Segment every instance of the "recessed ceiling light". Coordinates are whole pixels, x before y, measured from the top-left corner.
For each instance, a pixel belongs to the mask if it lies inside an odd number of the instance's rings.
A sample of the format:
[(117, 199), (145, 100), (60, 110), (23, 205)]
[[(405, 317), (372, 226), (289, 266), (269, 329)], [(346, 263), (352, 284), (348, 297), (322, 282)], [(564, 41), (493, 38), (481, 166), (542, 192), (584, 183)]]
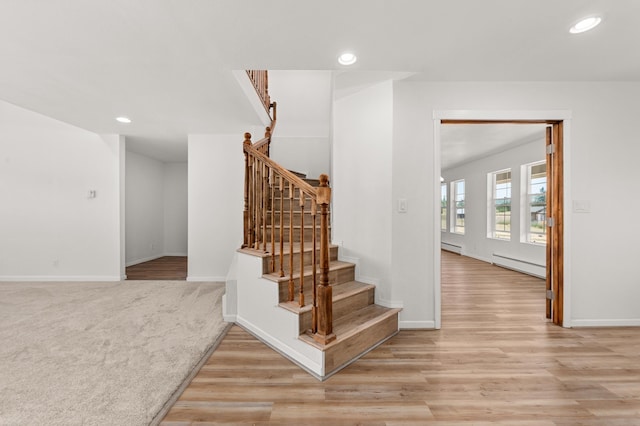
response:
[(576, 34), (588, 31), (594, 28), (599, 25), (602, 19), (598, 16), (593, 16), (585, 17), (572, 26), (569, 31), (573, 34)]
[(354, 64), (357, 60), (357, 58), (355, 54), (346, 52), (348, 53), (342, 53), (338, 58), (338, 62), (342, 65), (350, 65)]
[(121, 123), (131, 123), (131, 119), (128, 118), (128, 117), (120, 116), (122, 117), (117, 117), (116, 120)]

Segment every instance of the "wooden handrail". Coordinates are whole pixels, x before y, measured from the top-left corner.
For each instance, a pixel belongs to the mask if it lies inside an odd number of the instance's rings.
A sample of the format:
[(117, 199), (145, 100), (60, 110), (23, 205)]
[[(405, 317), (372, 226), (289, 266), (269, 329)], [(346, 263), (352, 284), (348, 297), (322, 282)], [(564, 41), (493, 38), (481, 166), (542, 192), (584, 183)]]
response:
[[(298, 306), (305, 306), (304, 288), (310, 284), (304, 279), (305, 267), (304, 239), (305, 214), (311, 215), (313, 250), (311, 257), (312, 269), (312, 320), (311, 331), (316, 341), (326, 344), (336, 338), (332, 330), (332, 289), (329, 283), (329, 233), (328, 212), (331, 196), (328, 175), (320, 175), (320, 188), (314, 187), (270, 158), (269, 149), (271, 138), (276, 122), (276, 106), (275, 101), (271, 106), (273, 110), (271, 125), (266, 128), (265, 137), (252, 144), (250, 132), (244, 134), (243, 149), (245, 161), (244, 208), (243, 217), (244, 225), (243, 248), (257, 250), (271, 256), (268, 268), (282, 278), (288, 275), (288, 301), (293, 302), (295, 298), (295, 279), (294, 275), (298, 275)], [(299, 271), (294, 271), (294, 211), (300, 214), (300, 252)], [(289, 255), (289, 266), (285, 269), (284, 254), (284, 244), (285, 234), (283, 230), (288, 225)], [(316, 253), (317, 245), (316, 218), (320, 214), (320, 260), (318, 263)], [(289, 222), (285, 224), (284, 215), (285, 193), (287, 192)], [(280, 261), (278, 266), (275, 260), (276, 253), (276, 239), (279, 244)], [(298, 199), (298, 210), (294, 210), (294, 200), (297, 193)], [(275, 209), (275, 202), (279, 197), (280, 203), (279, 209)], [(305, 208), (308, 201), (311, 209)]]

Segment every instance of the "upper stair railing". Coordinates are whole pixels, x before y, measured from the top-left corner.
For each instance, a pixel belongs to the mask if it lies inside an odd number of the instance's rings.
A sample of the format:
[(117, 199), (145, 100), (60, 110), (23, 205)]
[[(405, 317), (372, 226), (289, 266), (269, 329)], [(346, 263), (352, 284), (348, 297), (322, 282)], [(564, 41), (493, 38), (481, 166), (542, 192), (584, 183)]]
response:
[[(271, 103), (268, 97), (268, 85), (267, 71), (247, 71), (248, 75), (262, 100), (271, 116), (271, 125), (266, 128), (265, 137), (252, 144), (250, 133), (245, 133), (243, 145), (245, 161), (244, 208), (243, 218), (244, 226), (244, 238), (242, 247), (259, 251), (270, 256), (270, 269), (272, 273), (278, 272), (280, 277), (288, 276), (288, 302), (295, 301), (295, 281), (294, 276), (299, 274), (298, 305), (303, 308), (306, 304), (304, 295), (305, 282), (305, 231), (304, 220), (306, 207), (311, 216), (312, 248), (311, 254), (312, 322), (311, 331), (315, 340), (325, 345), (335, 339), (332, 321), (332, 288), (329, 284), (329, 229), (328, 210), (331, 199), (331, 190), (328, 176), (324, 174), (319, 176), (320, 186), (316, 188), (269, 158), (270, 139), (276, 124), (276, 103)], [(294, 271), (294, 213), (299, 213), (301, 222), (299, 228), (299, 271)], [(320, 234), (319, 263), (316, 231), (318, 214), (320, 217)], [(288, 265), (285, 265), (285, 244), (288, 244)], [(288, 228), (288, 234), (285, 242), (284, 228)], [(285, 213), (285, 199), (288, 200), (288, 209)], [(280, 200), (277, 212), (275, 200)], [(276, 252), (279, 253), (279, 262), (276, 262)], [(288, 212), (288, 222), (284, 219)]]
[(268, 90), (268, 74), (267, 70), (247, 70), (246, 72), (268, 114), (270, 112), (271, 102)]

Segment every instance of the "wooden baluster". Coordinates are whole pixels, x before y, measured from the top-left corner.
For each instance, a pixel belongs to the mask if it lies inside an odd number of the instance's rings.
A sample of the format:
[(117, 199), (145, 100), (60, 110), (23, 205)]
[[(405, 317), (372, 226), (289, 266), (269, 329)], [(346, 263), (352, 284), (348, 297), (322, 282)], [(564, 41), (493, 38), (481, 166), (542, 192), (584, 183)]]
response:
[(253, 248), (254, 241), (255, 211), (255, 202), (254, 171), (255, 161), (253, 156), (249, 156), (249, 207), (248, 222), (249, 236), (248, 247)]
[(249, 156), (247, 150), (251, 143), (251, 133), (244, 133), (243, 149), (245, 160), (245, 168), (244, 191), (244, 198), (243, 221), (243, 243), (242, 247), (244, 248), (249, 246)]
[(262, 228), (263, 236), (263, 252), (266, 253), (268, 252), (267, 247), (267, 216), (269, 200), (269, 169), (267, 165), (263, 163), (263, 185), (262, 183), (263, 191), (263, 197), (262, 201), (263, 203), (262, 218), (263, 230)]
[(266, 69), (264, 72), (264, 85), (263, 83), (264, 93), (263, 102), (267, 111), (268, 112), (269, 112), (270, 104), (270, 99), (268, 85), (268, 72)]
[(289, 277), (288, 295), (288, 299), (290, 302), (294, 300), (294, 290), (293, 269), (294, 271), (293, 262), (294, 255), (293, 252), (293, 241), (294, 237), (293, 232), (293, 210), (294, 188), (293, 184), (289, 182), (289, 271), (290, 279)]
[(265, 154), (268, 158), (270, 156), (270, 152), (271, 134), (271, 129), (268, 125), (266, 128), (265, 135), (266, 140), (267, 138), (267, 142), (265, 150)]
[(255, 187), (255, 203), (256, 207), (255, 216), (255, 240), (254, 249), (260, 249), (261, 237), (261, 220), (262, 194), (261, 190), (262, 186), (262, 182), (261, 171), (262, 165), (259, 159), (256, 158), (255, 175), (255, 179), (254, 183)]
[(305, 195), (300, 189), (299, 193), (300, 213), (301, 218), (300, 221), (300, 269), (299, 292), (299, 306), (302, 307), (305, 305), (304, 294), (304, 211)]
[(317, 333), (317, 287), (318, 283), (317, 278), (317, 254), (316, 256), (317, 244), (316, 220), (317, 212), (317, 204), (315, 200), (311, 200), (312, 231), (312, 237), (313, 241), (312, 248), (312, 333)]
[(326, 174), (321, 174), (319, 178), (320, 185), (317, 191), (317, 202), (321, 208), (320, 263), (320, 280), (318, 288), (318, 330), (313, 336), (316, 341), (323, 344), (327, 344), (336, 339), (332, 329), (332, 288), (329, 284), (329, 257), (328, 224), (328, 207), (330, 203), (331, 195), (331, 190), (328, 185), (329, 179)]
[(280, 277), (284, 277), (284, 223), (283, 212), (284, 214), (284, 186), (283, 177), (279, 176), (280, 205), (279, 229), (280, 251)]
[(276, 269), (275, 262), (275, 201), (275, 194), (276, 180), (276, 176), (274, 171), (272, 171), (271, 176), (270, 189), (271, 187), (270, 198), (271, 196), (270, 203), (271, 229), (271, 265), (270, 272), (274, 273)]

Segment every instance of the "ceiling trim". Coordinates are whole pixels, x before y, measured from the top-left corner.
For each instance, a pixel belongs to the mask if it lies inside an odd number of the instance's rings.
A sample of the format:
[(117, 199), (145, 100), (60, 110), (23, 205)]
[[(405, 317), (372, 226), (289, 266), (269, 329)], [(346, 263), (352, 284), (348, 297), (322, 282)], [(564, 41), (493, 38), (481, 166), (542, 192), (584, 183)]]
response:
[(567, 120), (572, 118), (572, 112), (569, 110), (488, 110), (484, 111), (470, 110), (433, 110), (433, 119), (443, 121), (456, 121), (459, 125), (461, 121), (466, 121), (470, 123), (488, 122), (499, 123), (511, 123), (516, 122), (531, 123), (536, 122), (545, 123), (551, 120)]

